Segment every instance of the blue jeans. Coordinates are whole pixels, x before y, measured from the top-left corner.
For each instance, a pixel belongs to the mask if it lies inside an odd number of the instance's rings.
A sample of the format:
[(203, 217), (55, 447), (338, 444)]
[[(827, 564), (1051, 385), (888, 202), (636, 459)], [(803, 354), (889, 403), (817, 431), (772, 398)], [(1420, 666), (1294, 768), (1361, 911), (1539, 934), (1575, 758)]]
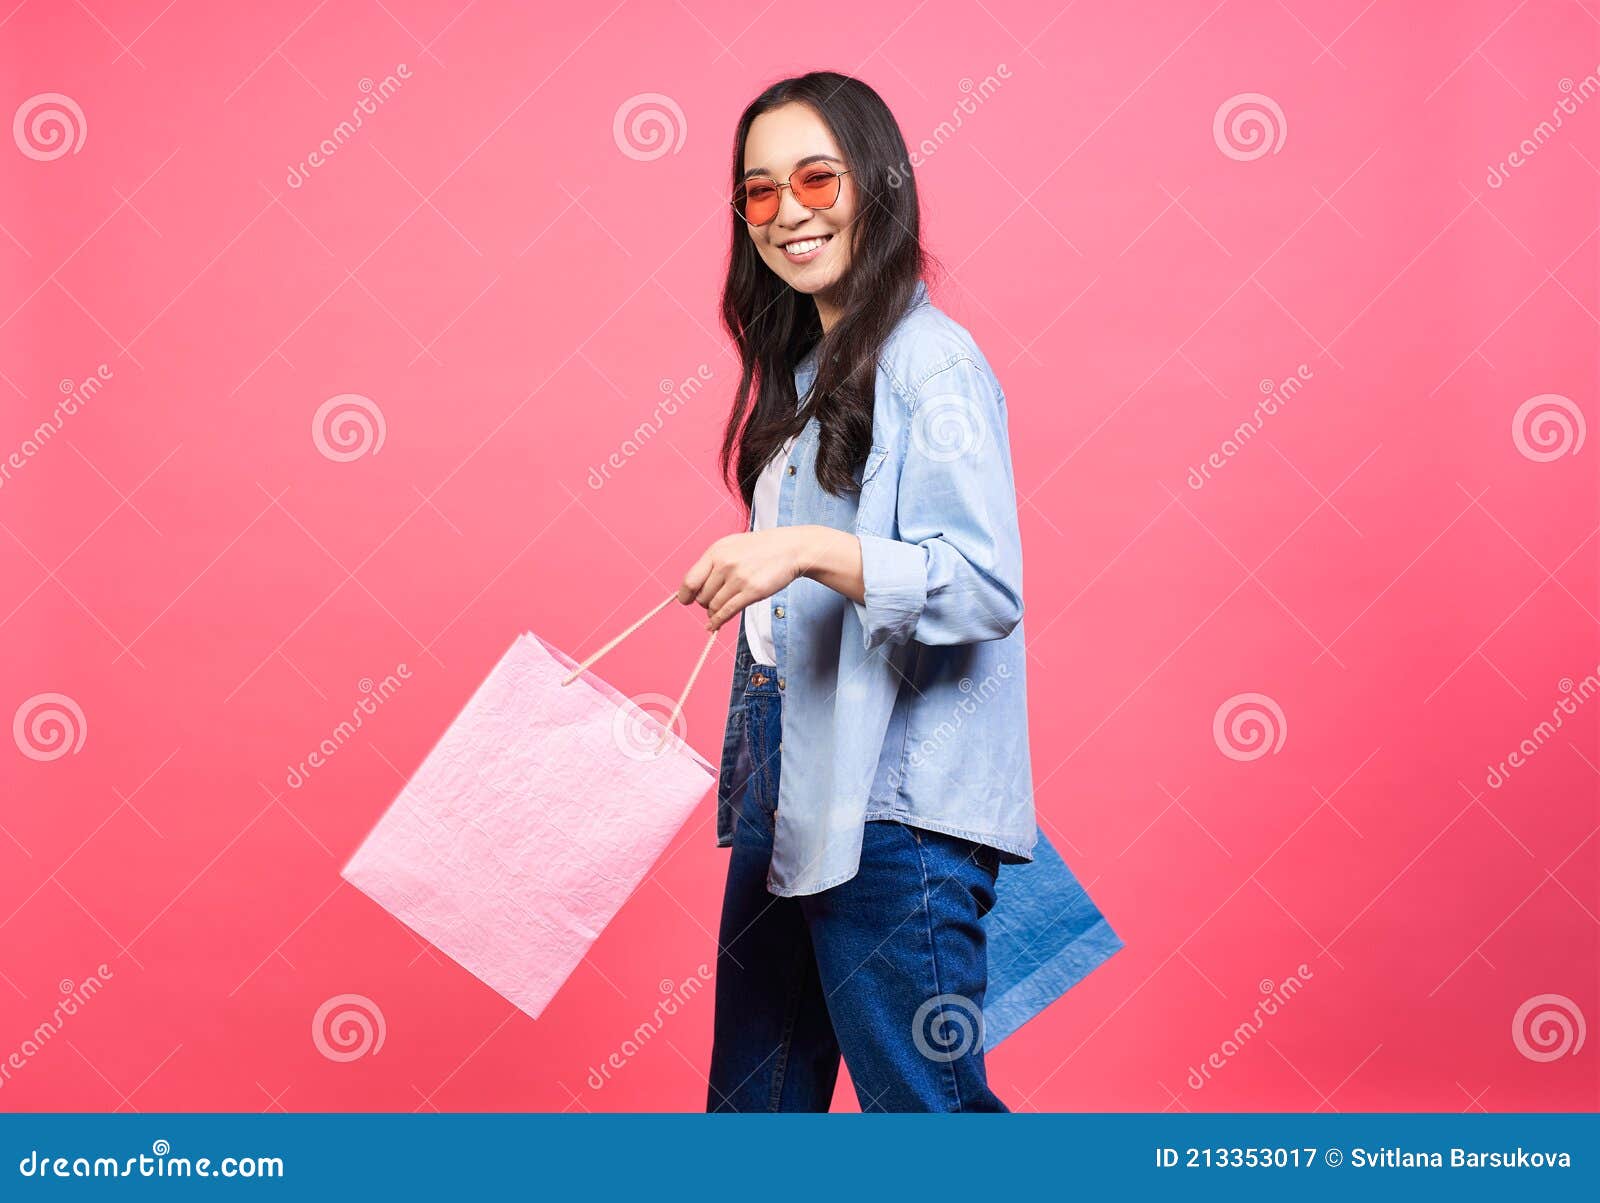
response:
[(766, 890), (780, 771), (781, 696), (769, 666), (754, 664), (747, 679), (740, 760), (752, 768), (737, 813), (718, 939), (714, 1026), (707, 1111), (828, 1111), (843, 1054), (863, 1112), (1009, 1111), (987, 1084), (983, 1055), (982, 1011), (987, 977), (984, 917), (994, 905), (999, 860), (995, 849), (958, 837), (888, 820), (866, 821), (858, 874), (845, 882), (812, 895), (777, 897)]

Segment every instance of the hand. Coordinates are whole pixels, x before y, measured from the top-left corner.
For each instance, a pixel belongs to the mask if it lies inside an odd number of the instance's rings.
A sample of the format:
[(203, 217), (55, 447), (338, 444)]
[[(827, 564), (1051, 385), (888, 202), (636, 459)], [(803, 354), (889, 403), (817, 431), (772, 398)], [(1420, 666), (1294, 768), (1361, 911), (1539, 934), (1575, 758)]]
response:
[(726, 536), (715, 540), (689, 571), (677, 593), (680, 604), (696, 602), (706, 607), (708, 614), (707, 630), (715, 630), (750, 604), (776, 594), (801, 575), (807, 528), (790, 526)]

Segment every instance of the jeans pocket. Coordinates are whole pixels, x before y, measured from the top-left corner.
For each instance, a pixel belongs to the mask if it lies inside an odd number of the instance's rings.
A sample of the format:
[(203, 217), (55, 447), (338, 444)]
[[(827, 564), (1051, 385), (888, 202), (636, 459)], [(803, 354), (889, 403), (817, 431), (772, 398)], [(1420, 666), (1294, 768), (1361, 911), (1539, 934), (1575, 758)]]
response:
[(997, 877), (1000, 866), (1000, 852), (991, 845), (979, 843), (973, 859), (990, 874), (991, 879)]
[(954, 880), (964, 883), (976, 902), (979, 919), (983, 918), (997, 902), (995, 889), (1000, 863), (998, 850), (989, 845), (957, 835), (929, 830), (919, 832), (919, 840), (943, 849), (942, 858), (946, 864), (945, 873)]
[(979, 844), (974, 858), (986, 874), (986, 878), (974, 884), (973, 892), (979, 906), (979, 917), (983, 918), (993, 909), (997, 900), (996, 885), (1001, 862), (999, 849), (987, 844)]

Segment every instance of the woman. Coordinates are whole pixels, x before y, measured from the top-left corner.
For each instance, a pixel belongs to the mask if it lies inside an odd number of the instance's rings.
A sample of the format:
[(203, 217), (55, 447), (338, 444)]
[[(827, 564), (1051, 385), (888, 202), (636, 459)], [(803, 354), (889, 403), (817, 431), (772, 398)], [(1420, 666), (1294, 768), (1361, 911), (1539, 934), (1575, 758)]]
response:
[(1036, 835), (1027, 729), (1019, 538), (1003, 391), (968, 333), (928, 301), (915, 181), (900, 130), (878, 94), (858, 80), (823, 71), (779, 82), (754, 101), (738, 122), (733, 171), (733, 243), (722, 320), (738, 346), (744, 368), (720, 457), (752, 513), (748, 531), (715, 541), (684, 576), (678, 601), (706, 606), (708, 630), (739, 616), (738, 644), (718, 793), (718, 845), (732, 847), (719, 939), (708, 1111), (828, 1110), (842, 1053), (864, 1111), (1008, 1111), (986, 1082), (981, 1025), (987, 979), (985, 925), (1000, 864), (1032, 861)]

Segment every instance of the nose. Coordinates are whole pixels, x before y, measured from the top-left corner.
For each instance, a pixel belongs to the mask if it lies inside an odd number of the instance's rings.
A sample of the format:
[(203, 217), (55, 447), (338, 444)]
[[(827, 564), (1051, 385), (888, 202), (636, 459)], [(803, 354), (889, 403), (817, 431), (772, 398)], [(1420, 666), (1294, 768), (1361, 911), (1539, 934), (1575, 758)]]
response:
[(777, 219), (778, 223), (787, 227), (795, 227), (809, 219), (813, 211), (807, 208), (796, 198), (792, 186), (781, 189), (780, 198), (780, 209)]

